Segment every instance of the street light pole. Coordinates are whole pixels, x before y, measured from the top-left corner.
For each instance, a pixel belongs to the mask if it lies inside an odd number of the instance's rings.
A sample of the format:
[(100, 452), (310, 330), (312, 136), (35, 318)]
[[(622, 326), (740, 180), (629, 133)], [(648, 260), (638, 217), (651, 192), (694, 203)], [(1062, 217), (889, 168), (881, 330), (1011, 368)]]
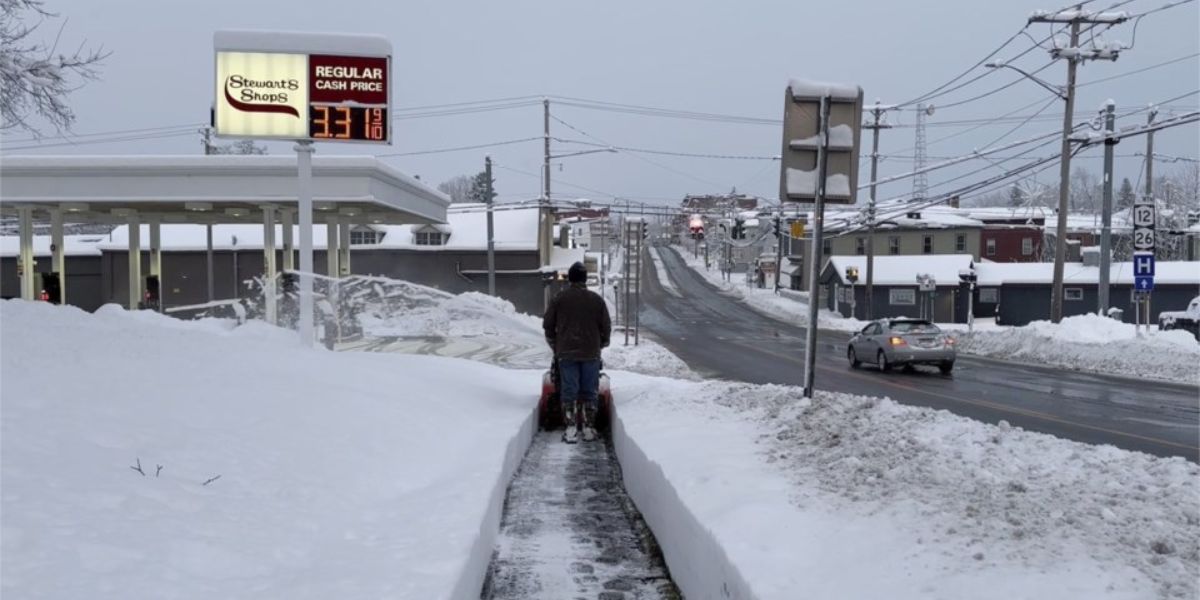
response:
[[(1103, 49), (1094, 47), (1085, 50), (1079, 47), (1080, 25), (1086, 23), (1093, 26), (1103, 24), (1113, 26), (1129, 19), (1127, 13), (1091, 13), (1083, 10), (1083, 4), (1077, 4), (1074, 8), (1056, 13), (1036, 12), (1029, 18), (1028, 23), (1067, 23), (1070, 28), (1070, 43), (1066, 48), (1055, 47), (1050, 50), (1053, 59), (1064, 58), (1068, 63), (1067, 81), (1061, 95), (1065, 101), (1060, 167), (1060, 181), (1058, 215), (1056, 229), (1055, 256), (1051, 305), (1051, 320), (1056, 323), (1061, 322), (1064, 311), (1064, 281), (1067, 223), (1070, 188), (1069, 184), (1071, 151), (1070, 140), (1072, 129), (1077, 65), (1084, 60), (1116, 60), (1121, 48), (1110, 46)], [(1013, 66), (989, 64), (989, 66), (1004, 66), (1014, 69), (1043, 86), (1053, 90), (1052, 86)]]

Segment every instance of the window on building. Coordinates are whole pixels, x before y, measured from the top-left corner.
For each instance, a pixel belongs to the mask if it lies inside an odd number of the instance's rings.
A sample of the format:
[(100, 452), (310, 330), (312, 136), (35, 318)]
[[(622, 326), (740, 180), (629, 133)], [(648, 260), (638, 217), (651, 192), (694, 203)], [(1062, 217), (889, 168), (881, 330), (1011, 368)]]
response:
[(377, 244), (381, 242), (384, 234), (374, 230), (367, 229), (363, 230), (350, 230), (350, 245), (366, 245)]
[(933, 254), (933, 236), (929, 235), (925, 235), (923, 238), (923, 254)]
[(415, 244), (423, 246), (435, 246), (444, 245), (445, 241), (445, 237), (443, 233), (438, 231), (419, 231), (415, 233)]
[(824, 256), (830, 256), (832, 253), (832, 240), (828, 238), (822, 239), (822, 252)]
[(897, 236), (889, 236), (888, 240), (889, 246), (889, 254), (894, 255), (900, 255), (900, 238)]
[(966, 234), (957, 234), (955, 240), (955, 253), (962, 253), (966, 252)]
[(889, 289), (889, 303), (892, 305), (915, 305), (915, 290), (911, 289)]
[(979, 301), (982, 305), (984, 303), (994, 304), (998, 302), (998, 288), (979, 288)]
[(989, 256), (994, 256), (996, 253), (996, 239), (986, 239), (986, 254)]
[(862, 237), (857, 237), (856, 240), (856, 254), (861, 255), (866, 255), (866, 240)]
[(1033, 238), (1026, 237), (1022, 239), (1022, 255), (1028, 256), (1033, 254)]
[(1078, 301), (1083, 299), (1083, 288), (1064, 288), (1064, 294), (1065, 300)]

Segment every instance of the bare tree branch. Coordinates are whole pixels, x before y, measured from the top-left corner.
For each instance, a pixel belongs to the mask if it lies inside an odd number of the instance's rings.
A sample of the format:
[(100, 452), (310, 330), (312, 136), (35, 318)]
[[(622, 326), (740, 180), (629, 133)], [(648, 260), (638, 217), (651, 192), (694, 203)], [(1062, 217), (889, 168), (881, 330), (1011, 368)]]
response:
[(138, 458), (136, 466), (130, 466), (129, 468), (139, 473), (144, 477), (146, 475), (140, 463), (140, 458)]
[(221, 475), (219, 474), (205, 481), (202, 485), (205, 486), (219, 479), (220, 479)]
[[(58, 17), (44, 9), (42, 0), (0, 0), (0, 130), (22, 129), (39, 136), (40, 130), (30, 119), (35, 115), (49, 123), (60, 133), (69, 129), (75, 120), (75, 114), (65, 101), (68, 95), (82, 86), (84, 81), (98, 79), (98, 65), (111, 54), (102, 49), (85, 50), (83, 43), (72, 55), (58, 54), (57, 49), (66, 25), (64, 20), (51, 46), (32, 40), (32, 34), (47, 20)], [(24, 24), (23, 17), (35, 17), (33, 24)]]

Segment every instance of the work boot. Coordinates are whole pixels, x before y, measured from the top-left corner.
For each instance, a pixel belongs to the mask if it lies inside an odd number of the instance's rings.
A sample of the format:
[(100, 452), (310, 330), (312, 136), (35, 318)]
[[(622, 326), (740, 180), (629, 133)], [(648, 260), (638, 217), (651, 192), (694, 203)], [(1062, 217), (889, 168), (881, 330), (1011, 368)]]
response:
[(596, 412), (595, 408), (588, 406), (583, 411), (584, 421), (582, 434), (584, 441), (594, 441), (597, 437), (597, 432), (595, 428), (595, 422)]
[(573, 444), (577, 442), (578, 436), (578, 425), (576, 421), (576, 410), (573, 404), (564, 404), (563, 409), (565, 430), (562, 437), (563, 441), (569, 444)]

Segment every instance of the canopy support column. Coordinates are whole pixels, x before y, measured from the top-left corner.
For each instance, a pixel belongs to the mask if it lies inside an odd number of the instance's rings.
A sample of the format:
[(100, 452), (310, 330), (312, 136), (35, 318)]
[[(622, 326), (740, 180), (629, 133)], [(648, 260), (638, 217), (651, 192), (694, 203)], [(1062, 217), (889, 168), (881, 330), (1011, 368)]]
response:
[(264, 261), (263, 288), (265, 312), (265, 320), (272, 325), (277, 324), (276, 269), (275, 224), (275, 216), (276, 208), (272, 206), (262, 206), (263, 216), (264, 236), (263, 241)]
[(20, 286), (22, 299), (32, 302), (35, 298), (33, 236), (32, 207), (18, 207), (20, 248), (19, 259)]

